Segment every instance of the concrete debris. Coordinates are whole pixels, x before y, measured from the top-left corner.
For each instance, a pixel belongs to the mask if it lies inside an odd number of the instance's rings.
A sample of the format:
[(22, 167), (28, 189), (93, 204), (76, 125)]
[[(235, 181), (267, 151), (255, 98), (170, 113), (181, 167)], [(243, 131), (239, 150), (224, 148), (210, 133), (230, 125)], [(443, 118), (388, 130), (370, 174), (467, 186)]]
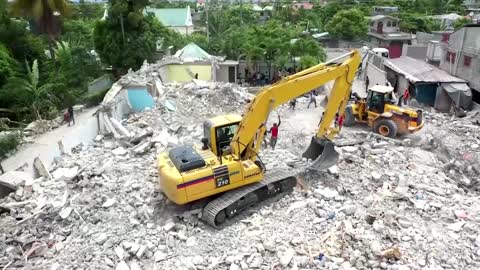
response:
[(6, 196), (11, 193), (16, 191), (19, 187), (23, 187), (24, 186), (26, 182), (30, 182), (33, 180), (31, 176), (27, 173), (20, 171), (8, 171), (0, 176), (0, 198)]
[(63, 219), (65, 219), (69, 217), (73, 210), (71, 207), (67, 207), (63, 209), (59, 212), (59, 216)]
[(165, 260), (167, 258), (167, 254), (166, 254), (162, 251), (159, 250), (155, 252), (154, 257), (155, 262), (159, 262)]
[(42, 176), (47, 178), (51, 178), (51, 176), (49, 172), (46, 168), (46, 167), (39, 157), (35, 157), (33, 162), (33, 166), (37, 175)]
[(115, 268), (115, 270), (129, 270), (131, 269), (127, 264), (126, 262), (122, 260), (122, 261), (119, 262)]
[(59, 168), (55, 170), (52, 174), (53, 179), (56, 181), (68, 181), (74, 178), (78, 175), (79, 171), (79, 169), (76, 165), (75, 167), (69, 168)]
[(114, 154), (116, 156), (123, 156), (127, 154), (129, 152), (123, 147), (119, 147), (117, 148), (113, 150), (112, 149), (112, 154)]
[(279, 257), (280, 263), (283, 267), (285, 267), (290, 264), (295, 254), (295, 252), (291, 247), (290, 249), (289, 247), (285, 249), (285, 251), (279, 253)]
[[(202, 120), (228, 113), (242, 113), (246, 99), (252, 98), (249, 90), (232, 84), (207, 82), (175, 83), (163, 84), (151, 78), (159, 76), (154, 64), (145, 70), (126, 76), (125, 82), (162, 84), (155, 106), (147, 111), (131, 114), (121, 122), (102, 112), (101, 120), (107, 119), (105, 132), (92, 143), (83, 146), (75, 153), (67, 154), (41, 179), (20, 181), (0, 202), (0, 266), (10, 265), (12, 269), (300, 269), (480, 269), (479, 182), (480, 126), (472, 124), (472, 117), (454, 118), (442, 114), (425, 112), (425, 131), (398, 139), (387, 139), (356, 127), (344, 127), (336, 140), (340, 157), (338, 164), (325, 172), (308, 171), (309, 161), (300, 158), (318, 124), (321, 108), (307, 109), (308, 97), (299, 97), (294, 111), (286, 105), (272, 111), (268, 127), (281, 115), (282, 120), (276, 149), (264, 148), (258, 154), (269, 170), (287, 169), (297, 176), (301, 185), (290, 194), (252, 208), (236, 222), (218, 231), (208, 227), (198, 218), (200, 212), (186, 207), (174, 206), (160, 190), (156, 164), (157, 154), (180, 144), (199, 143), (203, 135)], [(169, 99), (169, 109), (163, 104)], [(23, 256), (29, 251), (28, 260)]]
[(44, 133), (50, 130), (57, 128), (61, 125), (62, 121), (62, 117), (58, 117), (52, 120), (37, 120), (30, 123), (24, 128), (24, 132), (23, 132), (25, 136), (30, 136), (39, 135)]
[(112, 206), (116, 203), (115, 199), (109, 198), (102, 204), (102, 207), (107, 208), (111, 207)]

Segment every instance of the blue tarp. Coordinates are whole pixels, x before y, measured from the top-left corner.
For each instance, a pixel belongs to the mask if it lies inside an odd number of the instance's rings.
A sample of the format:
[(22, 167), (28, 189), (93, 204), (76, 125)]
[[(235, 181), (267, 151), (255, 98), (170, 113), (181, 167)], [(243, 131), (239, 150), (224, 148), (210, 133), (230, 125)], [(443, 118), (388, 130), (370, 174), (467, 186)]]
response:
[(142, 111), (146, 108), (153, 108), (155, 103), (153, 98), (148, 92), (145, 88), (128, 88), (128, 96), (129, 102), (131, 106), (134, 111)]

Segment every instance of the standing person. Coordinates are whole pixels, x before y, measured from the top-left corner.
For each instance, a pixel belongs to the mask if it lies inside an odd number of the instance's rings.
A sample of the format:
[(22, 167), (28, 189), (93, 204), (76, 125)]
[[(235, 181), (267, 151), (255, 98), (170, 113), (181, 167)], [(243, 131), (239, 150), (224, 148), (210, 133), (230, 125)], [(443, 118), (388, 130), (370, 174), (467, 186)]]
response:
[(262, 73), (258, 72), (256, 74), (256, 84), (257, 86), (261, 84), (261, 74)]
[(341, 128), (342, 128), (345, 117), (345, 115), (341, 115), (339, 118), (338, 125), (339, 130), (341, 130)]
[(295, 98), (289, 102), (290, 108), (293, 110), (295, 110), (296, 102), (296, 98)]
[(272, 128), (267, 132), (272, 134), (270, 140), (270, 145), (273, 151), (274, 149), (278, 139), (278, 129), (281, 123), (280, 115), (278, 115), (278, 124), (276, 123), (274, 123), (272, 127)]
[(409, 88), (408, 88), (406, 89), (405, 90), (403, 96), (404, 105), (407, 105), (407, 101), (410, 97), (410, 95)]
[(199, 80), (198, 79), (198, 73), (195, 74), (195, 79)]
[(367, 75), (365, 83), (365, 90), (367, 93), (369, 86), (369, 78)]
[(311, 103), (312, 104), (313, 103), (316, 109), (317, 105), (316, 100), (316, 98), (314, 94), (314, 91), (311, 91), (309, 95), (310, 96), (310, 100), (307, 106), (308, 109)]
[(69, 115), (68, 122), (68, 126), (70, 126), (70, 124), (73, 120), (73, 125), (75, 125), (74, 111), (72, 106), (70, 104), (67, 110)]

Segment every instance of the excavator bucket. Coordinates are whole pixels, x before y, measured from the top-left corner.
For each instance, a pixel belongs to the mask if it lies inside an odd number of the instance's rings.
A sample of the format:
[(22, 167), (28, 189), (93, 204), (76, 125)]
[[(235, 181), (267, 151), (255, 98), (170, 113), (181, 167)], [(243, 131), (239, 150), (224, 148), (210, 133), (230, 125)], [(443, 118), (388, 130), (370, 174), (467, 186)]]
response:
[(339, 154), (334, 150), (334, 145), (331, 141), (323, 139), (319, 139), (314, 136), (311, 141), (310, 145), (302, 155), (305, 158), (313, 160), (309, 168), (313, 170), (321, 171), (327, 169), (332, 166), (336, 164), (339, 158)]

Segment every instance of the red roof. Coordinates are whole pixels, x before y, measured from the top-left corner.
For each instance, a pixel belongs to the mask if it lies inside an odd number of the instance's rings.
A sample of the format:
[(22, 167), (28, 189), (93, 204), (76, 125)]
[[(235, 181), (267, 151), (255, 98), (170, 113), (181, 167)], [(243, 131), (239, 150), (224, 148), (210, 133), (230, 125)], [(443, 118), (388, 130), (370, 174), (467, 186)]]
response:
[(201, 3), (199, 4), (205, 3), (205, 0), (197, 0), (197, 3)]

